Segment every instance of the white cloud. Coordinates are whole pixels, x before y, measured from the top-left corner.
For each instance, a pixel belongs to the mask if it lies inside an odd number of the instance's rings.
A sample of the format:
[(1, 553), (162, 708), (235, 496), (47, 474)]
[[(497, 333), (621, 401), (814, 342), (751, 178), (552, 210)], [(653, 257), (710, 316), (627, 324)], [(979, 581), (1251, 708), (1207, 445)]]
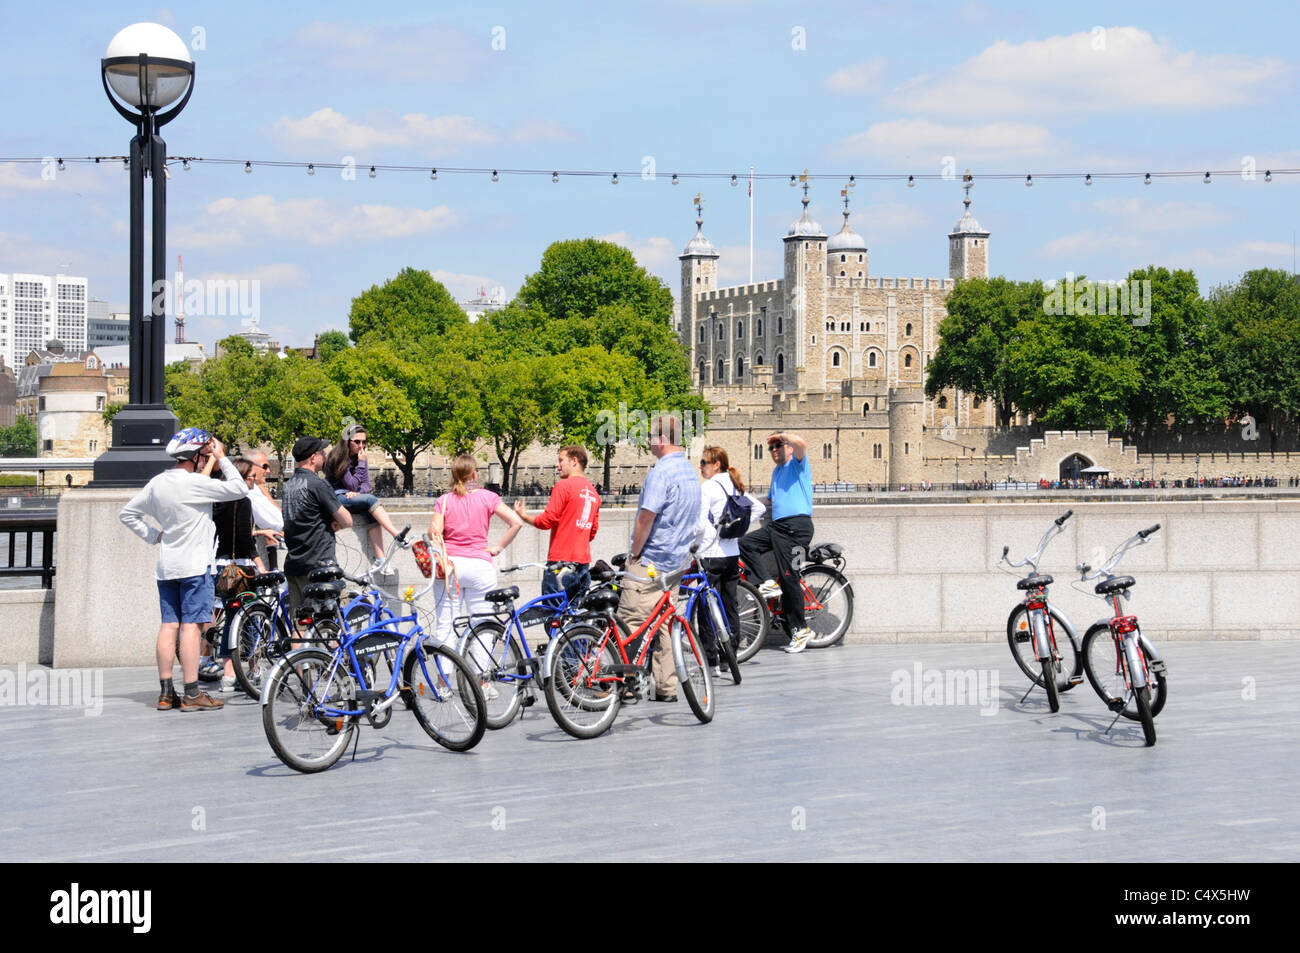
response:
[(172, 225), (169, 242), (182, 248), (230, 245), (267, 239), (289, 240), (311, 245), (324, 245), (350, 241), (378, 241), (429, 233), (450, 227), (458, 223), (455, 213), (445, 205), (426, 209), (364, 204), (343, 208), (331, 205), (319, 198), (278, 201), (267, 194), (244, 199), (224, 198), (209, 203), (196, 221)]
[[(854, 210), (850, 222), (851, 227), (865, 238), (870, 246), (874, 235), (884, 232), (906, 231), (932, 227), (933, 222), (931, 218), (919, 209), (916, 205), (903, 202), (873, 204)], [(840, 229), (835, 227), (832, 233)]]
[(1104, 230), (1100, 231), (1088, 229), (1051, 240), (1042, 249), (1043, 257), (1060, 258), (1112, 251), (1122, 249), (1135, 250), (1147, 247), (1146, 243), (1134, 235)]
[(458, 83), (480, 81), (487, 70), (490, 54), (491, 34), (486, 28), (478, 34), (439, 24), (408, 24), (379, 27), (365, 26), (358, 22), (315, 22), (297, 30), (290, 39), (290, 46), (306, 56), (315, 66), (349, 78), (365, 77), (400, 83)]
[(651, 272), (663, 272), (675, 266), (677, 257), (681, 252), (672, 240), (664, 237), (651, 237), (640, 240), (632, 240), (624, 230), (606, 235), (599, 236), (600, 240), (614, 243), (626, 248), (633, 253), (639, 265)]
[(1103, 111), (1114, 112), (1120, 126), (1139, 109), (1193, 109), (1220, 108), (1244, 103), (1271, 92), (1276, 93), (1294, 68), (1279, 58), (1200, 53), (1180, 49), (1136, 27), (1114, 27), (1020, 43), (997, 42), (952, 70), (936, 77), (921, 76), (894, 91), (888, 100), (891, 105), (916, 112), (967, 117), (1060, 114)]
[(911, 160), (917, 168), (938, 171), (946, 156), (953, 156), (959, 167), (969, 162), (996, 158), (1041, 156), (1059, 151), (1064, 144), (1044, 126), (1007, 121), (981, 124), (943, 124), (926, 119), (912, 118), (879, 122), (840, 143), (834, 150), (843, 157), (886, 157)]
[(372, 151), (388, 147), (418, 147), (443, 153), (468, 145), (489, 145), (499, 143), (508, 138), (521, 143), (573, 140), (576, 135), (558, 123), (537, 119), (524, 120), (507, 134), (495, 127), (469, 116), (457, 115), (431, 116), (420, 113), (409, 113), (399, 117), (380, 116), (365, 122), (353, 119), (329, 107), (324, 107), (302, 118), (280, 117), (271, 132), (284, 146), (321, 145), (347, 152)]
[(1179, 230), (1220, 224), (1234, 220), (1233, 214), (1224, 208), (1203, 201), (1173, 201), (1157, 204), (1152, 204), (1136, 198), (1117, 198), (1095, 201), (1091, 205), (1108, 218), (1121, 220), (1125, 229), (1148, 231)]
[[(51, 191), (75, 192), (79, 193), (102, 190), (104, 186), (98, 177), (74, 166), (67, 166), (61, 173), (53, 163), (57, 157), (51, 157), (49, 166), (43, 163), (28, 163), (20, 164), (12, 162), (0, 164), (0, 191), (22, 192)], [(42, 174), (52, 176), (46, 179)]]
[[(749, 245), (728, 245), (719, 249), (718, 274), (720, 287), (749, 284)], [(781, 252), (767, 248), (759, 247), (757, 235), (754, 253), (754, 282), (761, 282), (783, 279), (784, 262)], [(676, 282), (672, 285), (677, 292)]]
[[(458, 300), (467, 300), (478, 295), (480, 291), (489, 291), (496, 286), (504, 286), (505, 282), (495, 277), (453, 272), (437, 269), (430, 272), (433, 278), (445, 286), (451, 295)], [(514, 292), (507, 287), (506, 301), (512, 300)]]
[(302, 287), (306, 285), (310, 277), (309, 272), (301, 266), (290, 263), (278, 263), (251, 268), (245, 271), (204, 273), (197, 275), (187, 274), (186, 281), (196, 277), (200, 280), (221, 281), (235, 281), (256, 280), (265, 286)]
[[(5, 268), (12, 272), (35, 274), (50, 274), (61, 273), (77, 276), (88, 275), (88, 264), (97, 266), (100, 262), (100, 255), (88, 256), (85, 250), (46, 244), (22, 233), (0, 232), (0, 260)], [(90, 294), (95, 295), (103, 294), (92, 288)]]
[(1294, 251), (1292, 243), (1284, 241), (1276, 242), (1257, 240), (1241, 242), (1217, 248), (1203, 248), (1194, 250), (1183, 256), (1184, 260), (1193, 267), (1212, 268), (1232, 268), (1243, 272), (1247, 270), (1266, 267), (1291, 269)]
[(838, 70), (827, 79), (826, 84), (831, 90), (839, 93), (865, 95), (881, 91), (887, 61), (882, 58), (876, 58), (871, 60)]

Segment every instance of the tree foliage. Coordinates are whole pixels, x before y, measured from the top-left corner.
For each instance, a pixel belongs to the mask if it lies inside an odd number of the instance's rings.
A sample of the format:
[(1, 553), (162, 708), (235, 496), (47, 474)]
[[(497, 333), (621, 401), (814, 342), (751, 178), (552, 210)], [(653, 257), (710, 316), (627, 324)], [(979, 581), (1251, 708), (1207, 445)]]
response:
[(36, 457), (38, 452), (38, 433), (35, 425), (30, 418), (19, 414), (12, 426), (0, 429), (0, 457)]
[(450, 329), (466, 326), (469, 320), (444, 286), (433, 278), (428, 271), (408, 267), (381, 286), (373, 286), (353, 300), (349, 320), (349, 333), (352, 340), (358, 343), (369, 334), (377, 333), (390, 340), (427, 344), (444, 336)]

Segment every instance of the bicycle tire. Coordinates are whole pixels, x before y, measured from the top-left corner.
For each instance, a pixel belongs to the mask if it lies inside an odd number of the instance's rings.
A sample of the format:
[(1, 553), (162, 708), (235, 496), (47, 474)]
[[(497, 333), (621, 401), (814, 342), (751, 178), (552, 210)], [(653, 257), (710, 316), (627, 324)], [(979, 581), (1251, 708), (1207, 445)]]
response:
[(721, 649), (727, 663), (727, 667), (731, 674), (733, 680), (733, 684), (740, 684), (742, 680), (738, 659), (731, 639), (726, 639), (721, 642)]
[(735, 652), (738, 663), (748, 662), (764, 646), (770, 631), (771, 620), (767, 603), (759, 594), (756, 586), (747, 581), (742, 580), (738, 583), (737, 592), (738, 632), (735, 639)]
[[(1117, 644), (1106, 622), (1098, 622), (1088, 629), (1084, 636), (1082, 652), (1084, 668), (1089, 682), (1098, 696), (1109, 707), (1121, 698), (1126, 702), (1122, 715), (1131, 720), (1140, 720), (1140, 712), (1126, 685), (1122, 660), (1119, 656), (1123, 647)], [(1139, 649), (1147, 663), (1147, 679), (1155, 681), (1155, 692), (1149, 696), (1149, 705), (1153, 719), (1161, 712), (1166, 702), (1168, 693), (1167, 674), (1152, 672), (1149, 657), (1139, 641)]]
[(487, 729), (498, 730), (510, 724), (522, 709), (520, 664), (525, 660), (516, 640), (499, 621), (485, 618), (468, 627), (458, 644), (457, 651), (478, 676), (485, 698)]
[(320, 707), (347, 709), (354, 707), (355, 687), (353, 676), (340, 666), (326, 679), (335, 656), (320, 649), (306, 648), (297, 651), (277, 662), (268, 676), (262, 702), (263, 727), (272, 749), (284, 764), (301, 773), (315, 773), (331, 767), (345, 751), (356, 729), (356, 716), (334, 716), (318, 713)]
[(679, 690), (685, 697), (691, 709), (701, 723), (710, 723), (714, 717), (715, 703), (711, 673), (698, 638), (691, 631), (684, 619), (678, 617), (669, 622), (673, 627), (670, 634), (672, 640), (673, 654), (679, 682)]
[(600, 669), (622, 662), (613, 643), (616, 630), (612, 621), (603, 631), (586, 624), (571, 626), (563, 630), (547, 653), (548, 667), (545, 679), (545, 691), (548, 707), (557, 725), (573, 737), (585, 740), (598, 737), (612, 726), (621, 705), (620, 693), (625, 683), (621, 676), (599, 677)]
[(843, 639), (852, 621), (854, 602), (852, 586), (843, 574), (829, 566), (813, 564), (804, 567), (800, 575), (823, 608), (816, 611), (805, 609), (805, 624), (814, 632), (808, 641), (809, 647), (818, 648), (830, 647)]
[[(1037, 686), (1043, 687), (1041, 663), (1034, 656), (1033, 637), (1027, 610), (1023, 604), (1017, 604), (1009, 615), (1007, 623), (1007, 637), (1012, 656), (1023, 673)], [(1062, 665), (1057, 680), (1058, 694), (1068, 691), (1077, 683), (1073, 680), (1082, 674), (1083, 666), (1082, 653), (1062, 614), (1049, 604), (1048, 611), (1052, 624), (1052, 633)], [(1066, 664), (1066, 645), (1073, 661)]]
[(419, 723), (428, 735), (441, 745), (451, 750), (461, 752), (471, 749), (482, 739), (486, 729), (485, 700), (476, 674), (456, 652), (444, 645), (434, 643), (426, 639), (409, 650), (403, 668), (403, 694)]
[[(731, 675), (734, 684), (740, 684), (741, 676), (734, 643), (734, 635), (730, 630), (721, 595), (716, 589), (703, 590), (696, 603), (695, 613), (697, 621), (694, 632), (702, 634), (706, 625), (708, 634), (704, 638), (713, 638), (717, 647), (720, 663), (725, 663)], [(711, 601), (715, 598), (718, 612), (722, 613), (722, 621), (727, 631), (718, 633)]]
[(1146, 746), (1153, 746), (1156, 742), (1156, 734), (1151, 706), (1150, 689), (1146, 685), (1134, 690), (1134, 698), (1143, 730)]
[(1045, 658), (1041, 661), (1042, 673), (1041, 682), (1045, 687), (1050, 711), (1054, 713), (1059, 712), (1060, 706), (1056, 668), (1056, 661), (1051, 658)]
[(289, 635), (283, 629), (283, 625), (277, 626), (275, 615), (271, 607), (259, 602), (242, 608), (232, 623), (233, 648), (231, 656), (236, 680), (246, 695), (255, 700), (260, 699), (262, 686), (275, 662), (271, 654), (274, 643), (278, 637)]

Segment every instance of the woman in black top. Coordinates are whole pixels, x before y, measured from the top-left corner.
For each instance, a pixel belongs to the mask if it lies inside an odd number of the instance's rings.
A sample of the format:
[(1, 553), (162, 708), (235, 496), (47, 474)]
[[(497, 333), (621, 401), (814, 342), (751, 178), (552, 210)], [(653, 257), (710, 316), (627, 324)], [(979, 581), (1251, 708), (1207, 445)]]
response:
[[(216, 568), (219, 576), (224, 567), (232, 563), (245, 568), (246, 572), (265, 573), (265, 567), (256, 550), (252, 504), (246, 496), (236, 500), (213, 504), (212, 518), (216, 529)], [(223, 643), (219, 654), (225, 657), (224, 670), (221, 679), (221, 694), (232, 694), (236, 688), (233, 664), (229, 657), (229, 631), (221, 633)], [(251, 483), (251, 462), (241, 458), (234, 463), (245, 483)], [(226, 620), (227, 631), (233, 619), (228, 613)]]

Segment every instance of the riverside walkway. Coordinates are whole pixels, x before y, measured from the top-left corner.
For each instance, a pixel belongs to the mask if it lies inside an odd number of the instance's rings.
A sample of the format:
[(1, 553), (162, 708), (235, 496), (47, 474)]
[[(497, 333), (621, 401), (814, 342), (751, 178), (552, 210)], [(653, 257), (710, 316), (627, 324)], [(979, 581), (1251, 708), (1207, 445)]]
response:
[[(1062, 697), (1061, 712), (1051, 715), (1041, 691), (1018, 703), (1028, 684), (1001, 643), (849, 646), (792, 656), (768, 649), (742, 668), (743, 685), (718, 685), (716, 721), (700, 726), (685, 705), (643, 703), (623, 709), (609, 735), (581, 742), (556, 729), (543, 700), (468, 754), (456, 755), (435, 745), (400, 706), (384, 731), (361, 727), (358, 751), (324, 774), (302, 776), (281, 765), (264, 738), (258, 704), (240, 695), (215, 713), (156, 712), (157, 680), (151, 668), (103, 669), (101, 711), (86, 717), (81, 707), (22, 704), (0, 691), (0, 776), (6, 779), (0, 817), (0, 861), (154, 861), (196, 856), (210, 860), (578, 860), (596, 857), (655, 860), (1186, 861), (1295, 861), (1300, 859), (1300, 766), (1292, 755), (1300, 716), (1300, 642), (1161, 642), (1169, 666), (1170, 693), (1155, 748), (1144, 748), (1139, 725), (1124, 719), (1105, 735), (1110, 718), (1086, 682)], [(925, 689), (935, 673), (967, 675), (971, 696)], [(26, 681), (51, 678), (50, 669), (23, 669)], [(0, 684), (13, 686), (18, 667), (3, 666)]]

